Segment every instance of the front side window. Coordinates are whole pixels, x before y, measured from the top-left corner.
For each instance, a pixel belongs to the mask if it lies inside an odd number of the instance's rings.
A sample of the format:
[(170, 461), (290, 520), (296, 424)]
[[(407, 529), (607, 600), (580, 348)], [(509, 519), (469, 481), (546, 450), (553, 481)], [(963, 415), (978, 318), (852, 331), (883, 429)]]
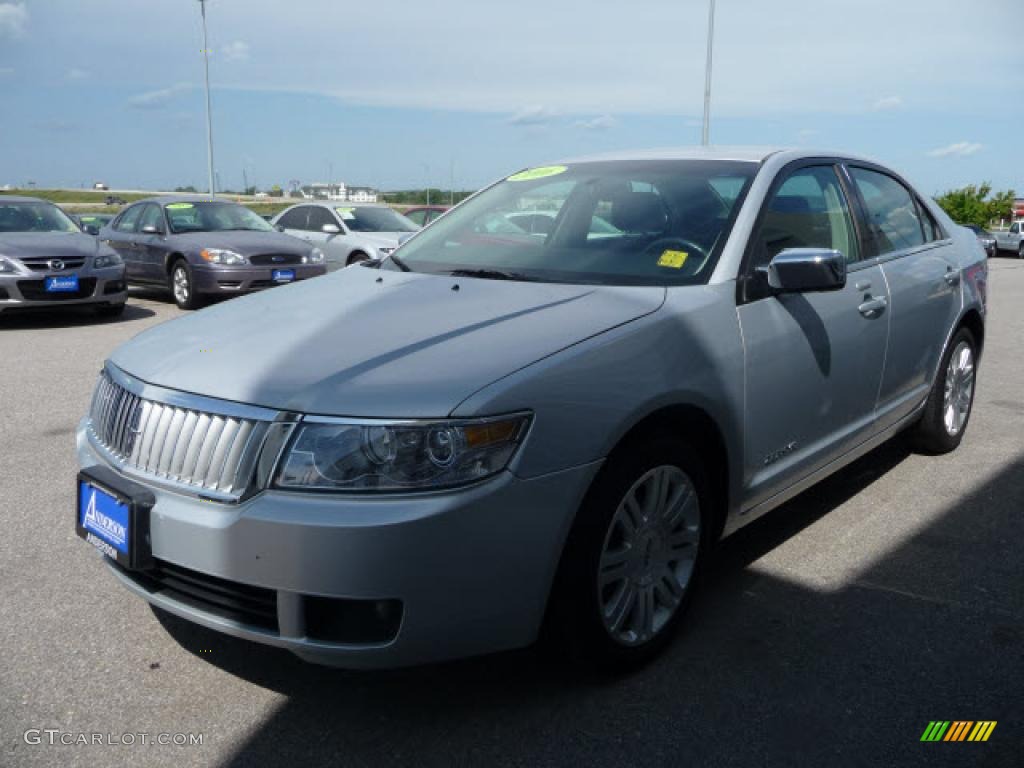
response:
[(915, 201), (907, 188), (890, 176), (863, 168), (851, 167), (850, 173), (865, 203), (868, 224), (877, 246), (879, 255), (916, 247), (925, 244), (924, 231)]
[(644, 160), (593, 162), (533, 169), (512, 176), (458, 206), (400, 249), (397, 256), (413, 270), (439, 274), (475, 272), (483, 276), (542, 281), (620, 285), (680, 285), (706, 283), (724, 245), (742, 194), (723, 197), (717, 189), (745, 191), (757, 170), (756, 164), (736, 161), (684, 160)]
[(237, 204), (225, 202), (179, 202), (166, 204), (164, 207), (172, 234), (179, 234), (193, 232), (237, 231), (274, 231), (268, 222), (248, 208)]
[(6, 233), (27, 232), (41, 233), (52, 232), (81, 232), (80, 228), (58, 207), (49, 203), (32, 201), (18, 202), (10, 202), (0, 201), (0, 232)]
[(415, 232), (420, 229), (419, 225), (390, 208), (381, 206), (343, 206), (335, 209), (339, 217), (350, 231), (357, 232)]
[(328, 209), (321, 207), (310, 207), (307, 230), (315, 232), (322, 232), (325, 225), (329, 225), (338, 226), (337, 221)]
[(1010, 232), (1015, 234), (1019, 233), (1020, 229), (1018, 223), (1013, 223), (1010, 228)]
[(139, 232), (148, 226), (156, 227), (157, 231), (163, 231), (164, 227), (159, 206), (154, 204), (145, 206), (145, 210), (139, 220), (138, 225)]
[(422, 226), (427, 222), (430, 211), (423, 209), (411, 211), (404, 214), (407, 218), (415, 224)]
[(766, 266), (778, 253), (791, 248), (816, 248), (836, 250), (842, 253), (849, 264), (859, 257), (856, 235), (849, 209), (834, 167), (828, 165), (800, 168), (786, 178), (767, 202), (759, 229), (752, 242), (753, 253), (751, 266), (755, 269)]
[(145, 206), (143, 205), (137, 205), (129, 208), (121, 214), (114, 225), (114, 229), (119, 232), (126, 232), (128, 233), (137, 231), (139, 220)]

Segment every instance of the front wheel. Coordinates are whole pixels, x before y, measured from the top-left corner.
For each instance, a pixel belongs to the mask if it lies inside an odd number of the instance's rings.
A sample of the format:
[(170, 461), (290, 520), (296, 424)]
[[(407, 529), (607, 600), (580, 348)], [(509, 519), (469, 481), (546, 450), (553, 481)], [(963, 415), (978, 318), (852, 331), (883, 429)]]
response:
[(628, 446), (611, 457), (587, 495), (569, 537), (552, 595), (546, 630), (550, 640), (575, 663), (598, 668), (630, 668), (653, 657), (668, 643), (690, 600), (708, 540), (710, 501), (705, 471), (699, 457), (682, 441), (672, 438), (657, 438)]
[(916, 447), (926, 453), (939, 454), (951, 452), (959, 446), (967, 427), (973, 404), (977, 358), (977, 345), (972, 333), (967, 328), (961, 328), (953, 336), (942, 358), (938, 372), (921, 418), (913, 430), (912, 439)]
[(351, 253), (346, 262), (346, 266), (350, 266), (367, 260), (370, 258), (366, 253), (359, 251)]
[(201, 305), (201, 300), (195, 290), (194, 281), (191, 268), (184, 259), (178, 259), (172, 266), (169, 276), (170, 287), (176, 304), (179, 308), (189, 310), (198, 309)]
[(1021, 242), (1018, 247), (1018, 258), (1024, 259), (1024, 242)]

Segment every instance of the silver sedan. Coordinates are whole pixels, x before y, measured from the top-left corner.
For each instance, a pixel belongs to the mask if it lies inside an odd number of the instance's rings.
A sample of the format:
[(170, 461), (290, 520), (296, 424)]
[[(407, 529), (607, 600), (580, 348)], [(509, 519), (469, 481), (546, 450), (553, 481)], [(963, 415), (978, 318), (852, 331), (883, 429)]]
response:
[[(121, 585), (170, 612), (229, 634), (288, 649), (310, 661), (356, 667), (398, 666), (525, 646), (544, 633), (572, 660), (615, 667), (641, 662), (664, 647), (678, 627), (713, 544), (902, 431), (926, 454), (953, 451), (967, 429), (985, 334), (987, 264), (973, 236), (892, 170), (862, 158), (810, 152), (715, 149), (590, 158), (520, 171), (492, 185), (420, 232), (383, 261), (229, 303), (149, 329), (116, 350), (104, 367), (90, 411), (78, 430), (77, 532), (98, 548)], [(541, 212), (545, 227), (521, 226), (528, 211)], [(338, 337), (341, 327), (373, 329)]]

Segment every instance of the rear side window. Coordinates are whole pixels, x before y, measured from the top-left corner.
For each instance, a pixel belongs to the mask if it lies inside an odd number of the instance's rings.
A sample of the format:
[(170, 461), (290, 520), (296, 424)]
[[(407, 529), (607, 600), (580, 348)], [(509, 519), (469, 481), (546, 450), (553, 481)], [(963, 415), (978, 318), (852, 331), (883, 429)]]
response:
[(139, 218), (145, 206), (137, 205), (128, 209), (119, 217), (114, 226), (115, 230), (121, 232), (136, 232), (138, 228)]
[(308, 206), (302, 206), (285, 212), (279, 220), (277, 225), (287, 229), (305, 229), (306, 227)]
[(766, 266), (781, 251), (792, 248), (817, 248), (837, 250), (843, 254), (848, 263), (858, 259), (857, 240), (850, 212), (834, 167), (828, 165), (801, 168), (793, 172), (778, 188), (767, 203), (758, 233), (755, 237), (752, 264), (754, 268)]
[(863, 168), (851, 167), (850, 173), (865, 203), (869, 229), (876, 243), (879, 255), (920, 246), (925, 242), (925, 232), (915, 200), (907, 188), (890, 176)]

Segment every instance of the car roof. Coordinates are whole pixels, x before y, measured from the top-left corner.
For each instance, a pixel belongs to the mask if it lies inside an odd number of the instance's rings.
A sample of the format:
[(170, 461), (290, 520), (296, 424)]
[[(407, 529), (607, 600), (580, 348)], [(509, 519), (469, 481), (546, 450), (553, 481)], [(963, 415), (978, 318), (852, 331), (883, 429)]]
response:
[(636, 160), (704, 160), (737, 161), (761, 163), (771, 157), (778, 155), (786, 162), (805, 158), (822, 157), (839, 158), (856, 161), (875, 162), (869, 158), (858, 156), (847, 152), (805, 148), (777, 146), (682, 146), (676, 147), (620, 151), (571, 158), (563, 161), (567, 163), (629, 161)]

